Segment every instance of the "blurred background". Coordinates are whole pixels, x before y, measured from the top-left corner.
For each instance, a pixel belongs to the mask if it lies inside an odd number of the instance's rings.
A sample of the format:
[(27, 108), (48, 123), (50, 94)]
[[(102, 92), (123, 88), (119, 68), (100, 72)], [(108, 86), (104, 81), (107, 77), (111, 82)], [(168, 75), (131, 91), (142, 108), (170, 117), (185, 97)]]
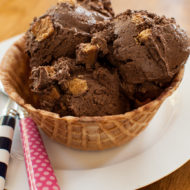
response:
[[(45, 12), (49, 7), (57, 2), (57, 0), (0, 0), (0, 41), (4, 40), (24, 32), (28, 29), (29, 25), (35, 16), (39, 16)], [(149, 11), (154, 12), (160, 15), (165, 15), (168, 17), (174, 17), (179, 25), (190, 35), (190, 0), (111, 0), (116, 14), (127, 9), (145, 9)], [(190, 161), (175, 172), (171, 174), (163, 179), (140, 190), (190, 190)]]

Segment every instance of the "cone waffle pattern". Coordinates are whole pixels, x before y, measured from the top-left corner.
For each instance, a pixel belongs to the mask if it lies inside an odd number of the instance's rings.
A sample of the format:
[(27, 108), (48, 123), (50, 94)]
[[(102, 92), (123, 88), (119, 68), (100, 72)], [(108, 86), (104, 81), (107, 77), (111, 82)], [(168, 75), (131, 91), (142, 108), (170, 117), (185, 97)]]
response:
[(8, 93), (11, 98), (27, 110), (30, 115), (39, 127), (52, 139), (69, 147), (84, 150), (103, 150), (121, 145), (129, 141), (139, 134), (148, 124), (159, 108), (163, 101), (175, 91), (183, 78), (184, 68), (182, 68), (169, 87), (155, 100), (130, 112), (120, 115), (92, 117), (70, 117), (72, 116), (61, 117), (57, 114), (39, 109), (36, 109), (30, 104), (31, 94), (28, 87), (29, 65), (27, 56), (24, 52), (25, 37), (23, 37), (15, 43), (7, 52), (0, 66), (0, 76), (6, 92)]

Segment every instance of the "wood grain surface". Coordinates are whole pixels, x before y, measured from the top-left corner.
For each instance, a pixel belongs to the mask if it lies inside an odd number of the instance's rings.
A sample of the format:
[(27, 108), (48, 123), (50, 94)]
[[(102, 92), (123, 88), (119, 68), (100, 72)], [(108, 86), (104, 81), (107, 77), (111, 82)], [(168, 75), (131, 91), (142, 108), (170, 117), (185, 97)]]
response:
[[(47, 9), (52, 5), (55, 4), (56, 0), (0, 0), (0, 41), (4, 40), (8, 38), (26, 31), (29, 26), (29, 24), (35, 16), (39, 16)], [(171, 17), (175, 17), (179, 25), (186, 30), (190, 36), (190, 0), (112, 0), (113, 6), (116, 13), (123, 11), (129, 8), (134, 9), (144, 9)], [(179, 169), (168, 176), (152, 184), (139, 190), (190, 190), (190, 161)]]

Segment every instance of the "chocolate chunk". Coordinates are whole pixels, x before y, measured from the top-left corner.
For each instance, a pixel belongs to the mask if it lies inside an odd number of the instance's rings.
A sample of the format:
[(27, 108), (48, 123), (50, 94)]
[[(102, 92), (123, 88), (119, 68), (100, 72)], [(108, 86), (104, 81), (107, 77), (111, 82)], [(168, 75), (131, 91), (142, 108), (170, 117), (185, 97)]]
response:
[(51, 18), (48, 16), (44, 17), (46, 18), (42, 18), (40, 19), (36, 22), (35, 23), (32, 27), (32, 31), (31, 29), (33, 35), (35, 36), (35, 40), (39, 41), (39, 42), (44, 40), (46, 39), (53, 34), (54, 30), (54, 28)]
[(32, 90), (35, 92), (37, 92), (49, 86), (53, 81), (56, 74), (54, 68), (51, 66), (41, 66), (37, 68), (33, 68), (31, 72), (31, 78), (33, 82), (32, 85)]
[(96, 61), (97, 57), (98, 50), (97, 46), (93, 45), (92, 45), (89, 43), (86, 44), (82, 43), (78, 46), (78, 49), (76, 51), (76, 59), (77, 63), (81, 63), (85, 64), (87, 70), (88, 69), (92, 69)]

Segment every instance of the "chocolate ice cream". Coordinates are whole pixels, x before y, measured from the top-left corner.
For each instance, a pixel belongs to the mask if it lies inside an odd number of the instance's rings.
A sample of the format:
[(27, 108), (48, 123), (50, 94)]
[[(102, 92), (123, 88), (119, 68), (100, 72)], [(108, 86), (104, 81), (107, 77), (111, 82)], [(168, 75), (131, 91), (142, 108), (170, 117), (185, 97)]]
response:
[[(27, 40), (26, 50), (30, 58), (30, 63), (31, 67), (49, 64), (52, 61), (62, 56), (74, 58), (75, 54), (76, 46), (82, 43), (89, 42), (91, 38), (90, 29), (98, 22), (111, 19), (111, 14), (103, 14), (97, 10), (91, 11), (79, 5), (73, 0), (64, 0), (66, 1), (61, 1), (55, 6), (50, 9), (42, 16), (38, 18), (35, 18), (30, 28), (26, 34)], [(105, 11), (109, 13), (106, 9)]]
[(171, 81), (175, 75), (185, 63), (189, 55), (189, 51), (188, 38), (184, 31), (178, 26), (173, 18), (169, 19), (164, 16), (160, 17), (155, 14), (149, 13), (146, 11), (135, 11), (127, 10), (126, 12), (122, 13), (111, 20), (109, 26), (102, 31), (95, 33), (92, 41), (101, 46), (98, 41), (104, 42), (103, 45), (107, 51), (103, 54), (112, 65), (118, 68), (118, 75), (119, 73), (122, 88), (127, 96), (131, 99), (137, 99), (143, 102), (147, 100), (156, 98)]
[(76, 115), (78, 116), (87, 115), (91, 116), (96, 115), (104, 115), (119, 114), (130, 110), (128, 99), (124, 97), (124, 95), (120, 93), (120, 83), (118, 75), (116, 69), (110, 69), (103, 67), (98, 63), (94, 63), (94, 69), (88, 72), (83, 65), (77, 64), (76, 60), (62, 57), (56, 61), (52, 63), (52, 66), (40, 66), (36, 68), (33, 68), (31, 77), (33, 81), (32, 86), (33, 91), (40, 94), (40, 100), (39, 102), (40, 108), (47, 110), (56, 112), (62, 115)]
[(114, 14), (111, 4), (110, 0), (78, 0), (77, 2), (84, 7), (90, 10), (99, 12), (104, 15), (110, 17), (114, 16)]
[(163, 90), (170, 85), (173, 78), (184, 64), (189, 55), (189, 49), (188, 38), (185, 32), (178, 26), (173, 18), (169, 19), (144, 11), (133, 11), (129, 10), (114, 17), (114, 14), (109, 0), (78, 0), (78, 4), (72, 0), (59, 1), (60, 2), (49, 10), (42, 16), (34, 20), (26, 34), (26, 51), (30, 57), (31, 77), (31, 90), (36, 94), (40, 96), (38, 104), (38, 108), (58, 113), (62, 116), (68, 115), (79, 116), (96, 116), (122, 114), (148, 102), (158, 97)]

